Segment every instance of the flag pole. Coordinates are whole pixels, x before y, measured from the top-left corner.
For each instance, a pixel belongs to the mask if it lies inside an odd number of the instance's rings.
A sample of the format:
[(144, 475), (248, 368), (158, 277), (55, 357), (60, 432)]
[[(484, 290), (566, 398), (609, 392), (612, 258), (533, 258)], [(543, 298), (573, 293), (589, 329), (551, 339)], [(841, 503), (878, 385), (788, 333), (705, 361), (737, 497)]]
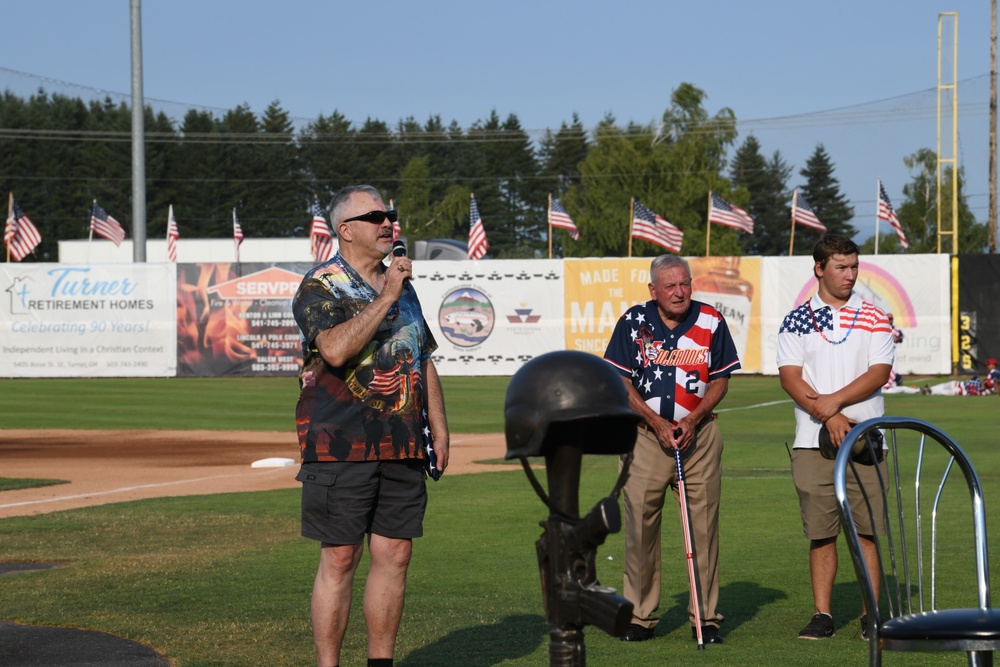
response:
[(548, 197), (547, 224), (548, 230), (548, 258), (552, 260), (552, 229), (551, 220), (552, 200), (552, 196), (549, 192)]
[(877, 181), (876, 204), (875, 242), (874, 251), (875, 256), (878, 254), (879, 242), (879, 235), (880, 237), (879, 228), (880, 218), (878, 209), (881, 201), (881, 184), (880, 177)]
[(86, 261), (85, 263), (89, 264), (89, 254), (90, 252), (93, 234), (93, 218), (96, 206), (96, 197), (92, 204), (91, 217), (89, 221), (89, 232), (87, 249), (86, 256)]
[(709, 190), (708, 196), (706, 226), (706, 257), (710, 257), (710, 237), (711, 221), (712, 199), (712, 194)]
[[(317, 257), (316, 246), (316, 241), (317, 237), (312, 233), (312, 222), (310, 222), (310, 250), (312, 258), (314, 263), (318, 261)], [(318, 196), (314, 192), (314, 206), (318, 200)], [(331, 229), (333, 225), (333, 223), (331, 219)]]
[(239, 252), (239, 246), (236, 242), (235, 237), (235, 224), (237, 219), (235, 206), (232, 210), (233, 223), (234, 243), (235, 258), (237, 266), (237, 272), (239, 276), (240, 257)]
[[(7, 218), (8, 224), (12, 217), (12, 209), (13, 199), (12, 192), (13, 191), (9, 192), (8, 209), (8, 214)], [(6, 249), (6, 262), (9, 263), (10, 261), (10, 247), (9, 243), (5, 243)], [(6, 227), (5, 229), (5, 237), (6, 235)]]
[(633, 196), (630, 200), (630, 214), (629, 227), (628, 252), (628, 257), (631, 258), (632, 254), (632, 242), (634, 230), (634, 202), (635, 200)]
[(793, 256), (793, 252), (795, 228), (795, 220), (797, 205), (797, 195), (798, 189), (796, 188), (793, 192), (793, 204), (791, 214), (791, 228), (789, 252), (789, 257)]

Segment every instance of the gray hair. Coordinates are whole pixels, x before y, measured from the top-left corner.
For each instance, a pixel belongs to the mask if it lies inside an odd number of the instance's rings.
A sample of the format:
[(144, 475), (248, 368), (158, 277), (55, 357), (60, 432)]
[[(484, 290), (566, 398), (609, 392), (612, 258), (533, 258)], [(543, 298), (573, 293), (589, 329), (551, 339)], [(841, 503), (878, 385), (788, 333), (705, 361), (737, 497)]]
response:
[(338, 191), (334, 196), (330, 206), (330, 218), (331, 224), (335, 232), (341, 221), (342, 211), (353, 195), (358, 194), (367, 194), (381, 201), (382, 199), (380, 192), (374, 187), (370, 185), (354, 185), (345, 187)]
[(651, 283), (655, 282), (655, 276), (658, 271), (663, 270), (667, 270), (678, 267), (682, 267), (690, 277), (691, 273), (690, 267), (687, 261), (681, 257), (677, 255), (667, 253), (656, 257), (652, 261), (650, 265), (650, 273), (649, 277)]

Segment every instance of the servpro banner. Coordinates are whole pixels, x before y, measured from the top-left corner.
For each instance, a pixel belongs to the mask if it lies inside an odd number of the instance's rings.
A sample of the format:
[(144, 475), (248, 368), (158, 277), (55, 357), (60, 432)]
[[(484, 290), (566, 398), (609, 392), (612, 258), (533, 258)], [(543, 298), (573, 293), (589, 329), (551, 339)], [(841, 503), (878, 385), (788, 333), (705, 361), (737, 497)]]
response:
[(292, 316), (292, 299), (304, 275), (313, 265), (306, 263), (269, 264), (265, 263), (203, 263), (179, 265), (177, 275), (177, 376), (276, 375), (296, 375), (301, 367), (302, 360), (299, 330)]
[(175, 270), (173, 264), (85, 265), (39, 263), (17, 264), (0, 265), (0, 289), (3, 295), (0, 311), (0, 375), (7, 377), (89, 377), (174, 376), (176, 371), (176, 345)]

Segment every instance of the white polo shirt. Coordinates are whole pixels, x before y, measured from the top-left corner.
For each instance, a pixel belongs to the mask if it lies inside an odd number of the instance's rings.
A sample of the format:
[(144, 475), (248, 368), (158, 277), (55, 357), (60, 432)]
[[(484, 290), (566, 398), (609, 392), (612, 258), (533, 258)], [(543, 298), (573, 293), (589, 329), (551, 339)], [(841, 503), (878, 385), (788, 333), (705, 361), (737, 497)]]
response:
[[(862, 299), (855, 291), (845, 306), (836, 309), (824, 303), (817, 295), (788, 314), (779, 329), (777, 344), (777, 364), (779, 368), (786, 366), (801, 366), (803, 380), (820, 394), (830, 394), (841, 389), (867, 371), (870, 366), (880, 364), (893, 365), (894, 347), (891, 327), (884, 311)], [(822, 423), (796, 404), (795, 408), (796, 424), (795, 448), (818, 448), (818, 436)], [(860, 402), (844, 407), (841, 412), (848, 418), (858, 422), (884, 415), (884, 402), (880, 390), (876, 390), (872, 395)]]

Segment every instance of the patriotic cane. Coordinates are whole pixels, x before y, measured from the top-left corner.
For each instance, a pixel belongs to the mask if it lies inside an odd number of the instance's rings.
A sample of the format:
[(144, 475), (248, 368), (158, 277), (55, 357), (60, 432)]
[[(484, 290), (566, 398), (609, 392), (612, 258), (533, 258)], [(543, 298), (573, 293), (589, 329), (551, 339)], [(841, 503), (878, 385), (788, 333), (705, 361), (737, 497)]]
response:
[(702, 628), (700, 602), (698, 592), (698, 585), (696, 577), (689, 512), (681, 453), (680, 449), (675, 447), (674, 451), (677, 470), (681, 517), (688, 573), (691, 592), (691, 599), (694, 610), (696, 635), (699, 650), (705, 650)]

